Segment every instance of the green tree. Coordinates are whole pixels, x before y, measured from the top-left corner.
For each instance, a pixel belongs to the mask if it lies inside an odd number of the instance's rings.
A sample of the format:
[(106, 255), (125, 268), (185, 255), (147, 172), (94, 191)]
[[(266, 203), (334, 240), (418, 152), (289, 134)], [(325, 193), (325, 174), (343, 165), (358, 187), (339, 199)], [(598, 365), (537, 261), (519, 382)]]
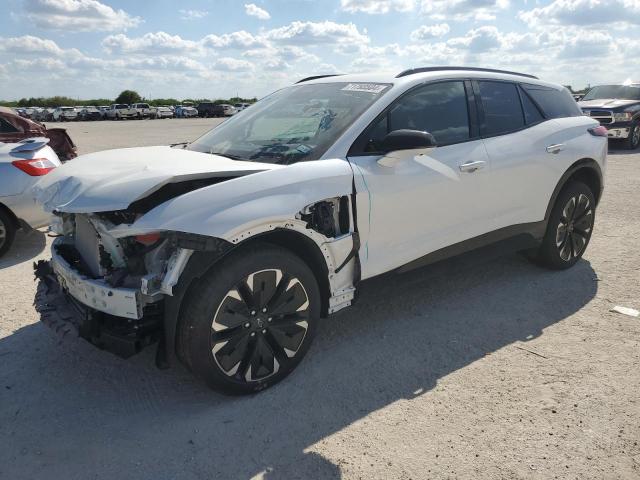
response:
[(123, 90), (115, 100), (115, 103), (132, 104), (141, 102), (142, 98), (136, 91), (130, 90)]

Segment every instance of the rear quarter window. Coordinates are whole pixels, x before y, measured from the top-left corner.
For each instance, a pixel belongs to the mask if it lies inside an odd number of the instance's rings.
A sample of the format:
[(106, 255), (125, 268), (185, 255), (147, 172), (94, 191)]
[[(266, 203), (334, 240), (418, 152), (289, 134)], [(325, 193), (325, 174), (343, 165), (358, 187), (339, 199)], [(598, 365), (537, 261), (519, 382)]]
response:
[(552, 88), (536, 85), (526, 84), (522, 84), (523, 89), (530, 95), (533, 100), (542, 110), (546, 118), (559, 118), (581, 116), (582, 113), (572, 96), (566, 89), (558, 90)]

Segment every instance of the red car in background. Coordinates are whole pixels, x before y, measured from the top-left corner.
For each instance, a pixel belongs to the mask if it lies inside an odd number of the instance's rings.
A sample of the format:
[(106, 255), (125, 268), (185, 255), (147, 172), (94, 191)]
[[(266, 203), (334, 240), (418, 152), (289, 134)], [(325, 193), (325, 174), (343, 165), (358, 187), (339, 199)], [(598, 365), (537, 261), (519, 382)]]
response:
[(76, 147), (64, 128), (55, 128), (47, 129), (45, 125), (26, 118), (22, 117), (9, 108), (0, 106), (0, 142), (9, 143), (16, 142), (33, 137), (46, 137), (50, 139), (49, 145), (56, 153), (62, 162), (77, 157)]

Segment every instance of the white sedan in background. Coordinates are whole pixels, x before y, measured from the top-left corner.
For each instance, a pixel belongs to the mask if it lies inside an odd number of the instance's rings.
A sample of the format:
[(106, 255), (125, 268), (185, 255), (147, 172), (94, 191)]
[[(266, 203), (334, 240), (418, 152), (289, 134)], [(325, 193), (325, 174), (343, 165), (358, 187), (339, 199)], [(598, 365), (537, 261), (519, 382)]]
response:
[(174, 113), (169, 107), (161, 106), (157, 107), (156, 114), (156, 118), (159, 119), (168, 118), (172, 118), (174, 117)]
[(50, 139), (42, 137), (28, 139), (17, 143), (0, 143), (0, 258), (11, 248), (17, 230), (22, 229), (28, 230), (48, 226), (51, 218), (34, 200), (32, 196), (32, 188), (42, 176), (62, 165), (56, 154), (47, 144)]

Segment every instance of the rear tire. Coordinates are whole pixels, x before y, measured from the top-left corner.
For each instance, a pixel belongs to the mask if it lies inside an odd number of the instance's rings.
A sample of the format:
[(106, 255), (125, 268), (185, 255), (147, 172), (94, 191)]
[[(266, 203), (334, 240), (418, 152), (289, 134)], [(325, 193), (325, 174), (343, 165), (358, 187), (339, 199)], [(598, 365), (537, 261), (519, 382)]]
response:
[(224, 259), (194, 285), (184, 300), (179, 319), (177, 348), (179, 356), (186, 365), (213, 389), (225, 394), (250, 394), (272, 386), (287, 376), (300, 362), (308, 350), (317, 328), (320, 314), (320, 296), (318, 284), (310, 268), (297, 256), (284, 249), (267, 244), (261, 244), (248, 248), (241, 248)]
[(4, 210), (0, 209), (0, 258), (4, 256), (8, 252), (11, 247), (15, 238), (16, 229), (15, 224), (13, 220)]
[(550, 215), (546, 232), (539, 250), (529, 257), (535, 262), (550, 269), (563, 270), (571, 267), (581, 258), (587, 247), (593, 231), (595, 216), (595, 196), (589, 187), (580, 181), (570, 181), (565, 186), (558, 197)]

